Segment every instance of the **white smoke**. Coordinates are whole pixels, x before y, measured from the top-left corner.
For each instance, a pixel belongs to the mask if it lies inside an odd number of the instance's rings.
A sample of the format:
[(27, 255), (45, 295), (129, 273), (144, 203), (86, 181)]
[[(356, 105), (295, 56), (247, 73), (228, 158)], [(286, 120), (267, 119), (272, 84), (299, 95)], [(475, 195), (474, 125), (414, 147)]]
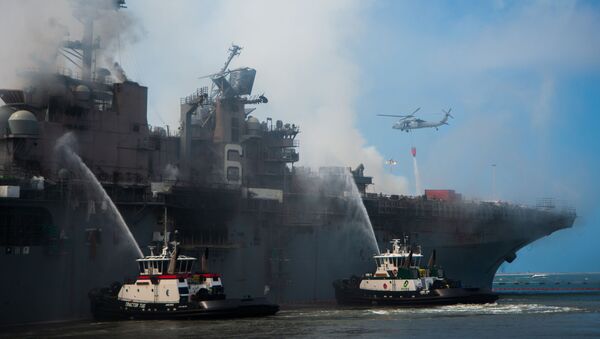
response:
[[(68, 68), (76, 72), (81, 71), (58, 52), (65, 40), (81, 40), (84, 26), (73, 16), (85, 12), (93, 11), (96, 18), (94, 22), (94, 42), (99, 43), (101, 48), (96, 51), (97, 66), (112, 69), (115, 62), (120, 56), (121, 50), (125, 50), (127, 46), (138, 41), (145, 34), (132, 12), (114, 9), (114, 0), (56, 0), (52, 1), (38, 0), (22, 0), (18, 1), (0, 1), (0, 13), (5, 14), (0, 22), (0, 31), (4, 32), (3, 39), (3, 47), (0, 51), (0, 88), (19, 88), (23, 83), (17, 72), (28, 69), (40, 69), (46, 71), (53, 72), (60, 68)], [(67, 54), (71, 59), (75, 57)]]
[[(407, 191), (407, 180), (384, 171), (384, 158), (377, 149), (367, 142), (356, 126), (357, 114), (356, 103), (367, 98), (361, 98), (361, 74), (351, 55), (352, 46), (365, 37), (361, 17), (366, 5), (358, 1), (228, 1), (209, 3), (186, 1), (165, 4), (129, 1), (129, 10), (137, 10), (148, 31), (148, 40), (142, 42), (135, 52), (147, 72), (145, 78), (150, 89), (150, 112), (158, 111), (158, 116), (151, 114), (151, 123), (158, 123), (162, 120), (173, 126), (178, 126), (178, 99), (204, 84), (196, 77), (214, 72), (222, 66), (230, 43), (234, 42), (244, 47), (240, 57), (232, 61), (231, 68), (247, 66), (258, 69), (254, 93), (265, 93), (270, 103), (259, 107), (254, 115), (264, 120), (268, 117), (300, 125), (300, 164), (311, 166), (355, 166), (360, 163), (365, 163), (366, 173), (375, 177), (376, 189), (398, 193)], [(164, 17), (175, 17), (185, 25), (174, 25)]]
[(16, 72), (19, 69), (38, 68), (54, 68), (54, 63), (57, 57), (57, 47), (68, 34), (68, 26), (74, 24), (73, 20), (66, 21), (66, 17), (70, 11), (67, 1), (53, 1), (51, 6), (49, 2), (25, 0), (21, 1), (0, 1), (0, 13), (4, 14), (0, 23), (0, 31), (4, 32), (2, 43), (4, 47), (0, 51), (0, 87), (18, 86), (21, 82)]
[[(82, 25), (73, 17), (73, 13), (89, 12), (98, 13), (93, 29), (101, 47), (96, 58), (98, 66), (110, 69), (116, 78), (125, 73), (114, 65), (125, 65), (129, 77), (150, 87), (150, 101), (151, 123), (160, 124), (163, 120), (173, 127), (178, 126), (178, 99), (203, 84), (196, 78), (221, 68), (230, 42), (234, 41), (245, 47), (240, 58), (233, 61), (232, 67), (244, 65), (254, 67), (259, 71), (254, 92), (267, 94), (271, 102), (257, 109), (257, 116), (264, 120), (268, 116), (301, 125), (301, 164), (312, 166), (354, 166), (364, 162), (367, 174), (375, 177), (375, 189), (398, 193), (407, 191), (407, 181), (384, 171), (384, 158), (376, 148), (369, 145), (356, 126), (356, 105), (361, 93), (360, 71), (350, 55), (351, 45), (364, 38), (361, 15), (366, 6), (359, 1), (301, 1), (283, 2), (266, 0), (253, 2), (233, 1), (206, 3), (192, 1), (173, 3), (128, 0), (128, 9), (107, 9), (112, 0), (80, 1), (59, 0), (51, 2), (36, 0), (0, 3), (0, 13), (12, 13), (0, 25), (2, 31), (7, 32), (5, 45), (11, 47), (0, 50), (0, 79), (2, 87), (20, 87), (15, 70), (32, 67), (55, 70), (57, 65), (76, 69), (57, 52), (64, 39), (79, 40), (82, 34)], [(139, 15), (148, 29), (146, 44), (132, 52), (126, 49), (147, 33), (135, 20)], [(176, 18), (186, 25), (174, 25), (164, 18)]]

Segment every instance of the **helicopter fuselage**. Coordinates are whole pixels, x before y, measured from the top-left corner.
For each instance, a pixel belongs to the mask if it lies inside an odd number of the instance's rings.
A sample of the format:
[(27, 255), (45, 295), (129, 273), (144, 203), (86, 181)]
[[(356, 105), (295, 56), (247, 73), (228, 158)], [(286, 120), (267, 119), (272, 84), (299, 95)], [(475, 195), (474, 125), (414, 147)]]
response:
[(430, 122), (415, 118), (411, 119), (407, 119), (401, 120), (395, 123), (392, 127), (394, 129), (398, 129), (402, 131), (408, 131), (413, 129), (428, 128), (436, 128), (443, 125), (447, 124), (448, 117), (451, 115), (446, 114), (443, 119), (438, 122)]

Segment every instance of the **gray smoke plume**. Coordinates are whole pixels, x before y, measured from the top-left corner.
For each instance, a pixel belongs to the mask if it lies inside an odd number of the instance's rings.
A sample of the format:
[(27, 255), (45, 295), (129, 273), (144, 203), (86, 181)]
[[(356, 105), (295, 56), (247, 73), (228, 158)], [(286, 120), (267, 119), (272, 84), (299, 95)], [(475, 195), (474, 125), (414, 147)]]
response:
[[(270, 102), (257, 108), (256, 114), (260, 121), (270, 117), (299, 125), (301, 129), (300, 140), (300, 161), (303, 166), (345, 166), (364, 162), (367, 174), (375, 177), (375, 190), (399, 193), (408, 192), (408, 181), (403, 177), (392, 175), (384, 170), (385, 157), (365, 139), (357, 127), (359, 114), (357, 102), (373, 100), (362, 95), (364, 77), (351, 54), (353, 47), (371, 38), (364, 35), (364, 13), (368, 6), (367, 2), (339, 0), (321, 1), (259, 1), (227, 1), (208, 3), (189, 1), (145, 3), (139, 14), (152, 32), (151, 38), (139, 44), (138, 63), (149, 71), (144, 79), (155, 95), (149, 96), (149, 106), (161, 112), (170, 112), (161, 118), (150, 116), (151, 123), (177, 125), (179, 117), (176, 98), (203, 84), (196, 79), (197, 75), (212, 73), (222, 65), (229, 44), (234, 41), (244, 47), (242, 54), (232, 62), (232, 67), (250, 66), (258, 70), (254, 93), (266, 92)], [(190, 44), (197, 36), (211, 36), (203, 40), (201, 45)], [(176, 17), (181, 25), (174, 25), (164, 17)], [(171, 61), (173, 55), (178, 55), (176, 63)], [(198, 13), (202, 13), (202, 20), (198, 20)], [(375, 112), (363, 112), (370, 115)]]
[(29, 69), (37, 69), (48, 72), (53, 72), (60, 68), (68, 68), (75, 72), (80, 70), (60, 54), (60, 50), (65, 40), (80, 40), (83, 32), (83, 26), (75, 17), (85, 14), (90, 14), (94, 16), (94, 42), (99, 44), (99, 48), (96, 52), (97, 67), (113, 69), (114, 63), (118, 59), (122, 49), (138, 41), (144, 34), (144, 30), (129, 10), (115, 10), (115, 0), (58, 0), (52, 1), (36, 0), (0, 1), (0, 13), (11, 14), (4, 15), (0, 23), (0, 31), (8, 33), (3, 36), (3, 44), (5, 48), (0, 49), (0, 87), (21, 87), (25, 82), (17, 75), (18, 71)]
[(117, 79), (122, 82), (124, 82), (128, 80), (127, 76), (124, 70), (118, 62), (114, 62), (113, 67), (114, 74)]

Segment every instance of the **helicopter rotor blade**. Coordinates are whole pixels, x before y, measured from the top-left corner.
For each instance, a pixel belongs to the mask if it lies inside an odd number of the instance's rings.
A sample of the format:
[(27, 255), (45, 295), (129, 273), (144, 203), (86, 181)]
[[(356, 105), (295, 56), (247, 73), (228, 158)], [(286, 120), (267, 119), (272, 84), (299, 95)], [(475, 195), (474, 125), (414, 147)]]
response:
[(420, 109), (420, 107), (419, 107), (413, 111), (410, 115), (410, 116), (414, 116), (414, 114), (418, 112)]
[(412, 115), (395, 115), (381, 114), (377, 114), (377, 116), (392, 117), (405, 118), (412, 117)]

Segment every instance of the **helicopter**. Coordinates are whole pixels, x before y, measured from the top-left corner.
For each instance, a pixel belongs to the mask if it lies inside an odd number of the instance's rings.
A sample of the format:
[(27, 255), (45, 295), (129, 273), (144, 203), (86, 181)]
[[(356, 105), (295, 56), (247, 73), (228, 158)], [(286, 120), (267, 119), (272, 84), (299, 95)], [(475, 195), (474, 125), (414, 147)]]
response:
[(454, 118), (450, 113), (452, 109), (442, 110), (445, 114), (441, 121), (437, 122), (429, 122), (415, 117), (415, 115), (420, 109), (420, 107), (408, 115), (394, 115), (378, 114), (378, 116), (390, 117), (394, 117), (401, 118), (391, 127), (394, 129), (400, 129), (398, 130), (409, 132), (410, 130), (424, 128), (434, 128), (438, 131), (438, 127), (444, 125), (448, 125), (447, 121), (449, 117)]

